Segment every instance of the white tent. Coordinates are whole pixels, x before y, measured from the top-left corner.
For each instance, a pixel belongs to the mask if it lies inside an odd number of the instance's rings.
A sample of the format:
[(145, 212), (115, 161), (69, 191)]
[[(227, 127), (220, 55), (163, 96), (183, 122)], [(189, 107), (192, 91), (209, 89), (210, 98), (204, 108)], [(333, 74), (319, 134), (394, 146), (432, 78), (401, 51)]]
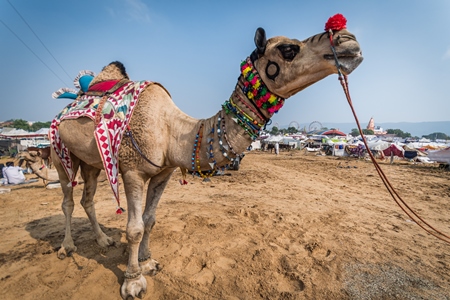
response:
[(345, 150), (345, 146), (348, 145), (344, 142), (337, 142), (332, 146), (333, 148), (333, 156), (340, 156), (340, 157), (344, 156), (348, 156), (348, 155)]
[(381, 151), (386, 149), (392, 144), (384, 141), (378, 140), (373, 142), (368, 142), (368, 146), (370, 150), (381, 150)]
[(432, 151), (430, 150), (428, 153), (428, 158), (433, 161), (435, 161), (439, 163), (445, 163), (450, 164), (450, 147), (445, 149)]

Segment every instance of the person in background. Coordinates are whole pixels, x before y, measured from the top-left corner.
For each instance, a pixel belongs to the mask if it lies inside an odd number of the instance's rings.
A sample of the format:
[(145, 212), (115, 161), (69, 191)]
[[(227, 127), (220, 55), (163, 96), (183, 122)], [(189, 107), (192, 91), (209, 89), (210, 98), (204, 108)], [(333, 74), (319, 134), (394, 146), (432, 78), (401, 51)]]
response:
[(7, 184), (19, 184), (25, 182), (26, 179), (21, 168), (18, 166), (14, 166), (14, 162), (7, 162), (5, 167), (4, 167), (2, 171), (3, 177), (7, 180)]

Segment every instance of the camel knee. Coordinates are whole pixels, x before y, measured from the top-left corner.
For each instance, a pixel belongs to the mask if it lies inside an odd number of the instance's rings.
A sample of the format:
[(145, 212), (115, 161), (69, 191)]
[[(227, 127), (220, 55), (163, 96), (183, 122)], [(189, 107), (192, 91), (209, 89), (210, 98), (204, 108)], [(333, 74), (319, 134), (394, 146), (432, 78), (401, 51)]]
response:
[(153, 215), (150, 216), (146, 219), (144, 220), (145, 230), (147, 231), (151, 231), (154, 226), (156, 222), (156, 217)]
[(144, 225), (142, 221), (141, 223), (137, 224), (136, 224), (133, 226), (128, 226), (126, 231), (127, 235), (127, 241), (130, 243), (139, 243), (142, 239), (144, 231)]
[(92, 199), (88, 199), (84, 197), (80, 200), (80, 204), (84, 207), (82, 208), (87, 209), (95, 205), (94, 201)]
[(63, 212), (66, 216), (72, 214), (74, 209), (74, 203), (72, 202), (63, 202), (61, 207)]

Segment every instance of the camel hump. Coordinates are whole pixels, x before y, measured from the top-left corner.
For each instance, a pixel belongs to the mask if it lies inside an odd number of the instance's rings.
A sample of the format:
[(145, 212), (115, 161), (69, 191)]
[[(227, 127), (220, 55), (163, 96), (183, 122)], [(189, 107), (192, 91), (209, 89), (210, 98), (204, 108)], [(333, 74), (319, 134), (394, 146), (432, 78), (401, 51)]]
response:
[(93, 79), (90, 83), (89, 87), (90, 87), (100, 82), (106, 81), (123, 80), (129, 80), (129, 76), (126, 72), (125, 66), (120, 62), (118, 61), (114, 61), (109, 64), (103, 68), (101, 72), (96, 76)]

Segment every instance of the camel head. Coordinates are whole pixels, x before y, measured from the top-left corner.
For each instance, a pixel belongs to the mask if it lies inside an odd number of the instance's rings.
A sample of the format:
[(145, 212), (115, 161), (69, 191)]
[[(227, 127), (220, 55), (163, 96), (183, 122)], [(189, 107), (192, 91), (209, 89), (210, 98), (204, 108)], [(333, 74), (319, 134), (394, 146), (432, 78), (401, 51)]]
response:
[(338, 14), (329, 19), (326, 25), (326, 31), (301, 41), (281, 36), (266, 39), (265, 31), (261, 28), (257, 29), (255, 36), (256, 49), (250, 57), (255, 68), (269, 91), (278, 96), (285, 99), (295, 94), (329, 75), (338, 73), (332, 48), (333, 44), (340, 66), (340, 70), (343, 74), (347, 75), (357, 68), (363, 59), (361, 49), (354, 35), (345, 29), (346, 20), (342, 15)]
[(27, 162), (27, 164), (33, 164), (37, 163), (42, 164), (43, 162), (42, 156), (42, 152), (39, 150), (33, 150), (31, 151), (23, 151), (18, 153), (17, 157), (19, 160), (23, 160)]

